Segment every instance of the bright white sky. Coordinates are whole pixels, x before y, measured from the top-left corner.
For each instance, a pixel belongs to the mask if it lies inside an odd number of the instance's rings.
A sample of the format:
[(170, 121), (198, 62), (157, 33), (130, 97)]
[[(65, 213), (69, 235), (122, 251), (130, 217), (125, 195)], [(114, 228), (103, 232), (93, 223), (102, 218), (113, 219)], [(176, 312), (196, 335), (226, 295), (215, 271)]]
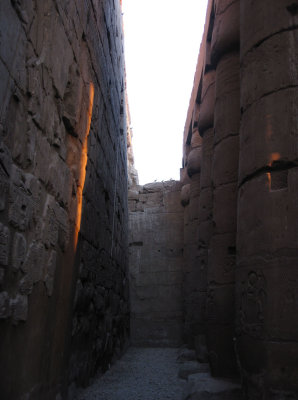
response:
[(138, 171), (140, 184), (164, 180), (175, 179), (179, 180), (180, 170), (182, 163), (182, 149), (183, 133), (201, 39), (203, 31), (207, 4), (207, 0), (123, 0), (123, 9), (128, 98), (129, 101), (133, 132), (133, 148), (135, 160), (135, 166)]

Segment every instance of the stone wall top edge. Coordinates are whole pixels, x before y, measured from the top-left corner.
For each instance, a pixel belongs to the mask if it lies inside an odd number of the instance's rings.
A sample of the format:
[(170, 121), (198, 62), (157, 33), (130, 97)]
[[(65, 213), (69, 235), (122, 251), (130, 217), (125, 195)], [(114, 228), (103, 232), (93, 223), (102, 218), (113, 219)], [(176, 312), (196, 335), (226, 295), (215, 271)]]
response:
[(181, 190), (182, 185), (180, 181), (172, 180), (167, 181), (155, 182), (148, 183), (144, 185), (138, 186), (137, 189), (141, 193), (152, 193), (164, 191), (177, 191)]
[(183, 139), (183, 148), (187, 139), (189, 128), (192, 118), (194, 106), (196, 99), (197, 92), (200, 82), (202, 74), (205, 64), (206, 41), (209, 27), (209, 23), (213, 5), (213, 0), (208, 0), (205, 22), (204, 26), (204, 30), (200, 47), (194, 79), (192, 91), (190, 98), (186, 119), (184, 130)]

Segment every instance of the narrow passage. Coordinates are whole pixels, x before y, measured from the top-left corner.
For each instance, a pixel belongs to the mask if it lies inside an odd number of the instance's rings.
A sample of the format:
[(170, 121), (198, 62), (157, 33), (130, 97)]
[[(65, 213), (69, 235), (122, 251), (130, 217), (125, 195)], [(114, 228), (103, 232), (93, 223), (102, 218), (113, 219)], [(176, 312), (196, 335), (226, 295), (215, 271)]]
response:
[(77, 399), (80, 400), (163, 400), (167, 399), (176, 400), (181, 400), (184, 389), (185, 381), (177, 377), (180, 364), (177, 361), (178, 349), (174, 348), (139, 348), (131, 347), (121, 359), (115, 363), (107, 373), (95, 380), (91, 386), (79, 392)]

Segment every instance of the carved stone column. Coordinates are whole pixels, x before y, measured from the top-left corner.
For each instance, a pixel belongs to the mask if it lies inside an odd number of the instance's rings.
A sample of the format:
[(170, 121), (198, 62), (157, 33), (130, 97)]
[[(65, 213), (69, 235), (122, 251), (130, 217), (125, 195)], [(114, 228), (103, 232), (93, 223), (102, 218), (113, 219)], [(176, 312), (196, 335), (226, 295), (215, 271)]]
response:
[(214, 140), (212, 170), (213, 206), (212, 218), (213, 224), (213, 229), (209, 252), (207, 309), (208, 331), (207, 339), (209, 358), (212, 374), (218, 376), (234, 376), (237, 372), (234, 348), (234, 324), (235, 318), (234, 305), (236, 249), (238, 163), (239, 149), (239, 141), (238, 137), (240, 120), (239, 87), (239, 2), (219, 0), (215, 3), (215, 17), (211, 45), (211, 60), (216, 67), (215, 88), (214, 133)]
[(237, 287), (236, 301), (237, 311), (237, 348), (248, 399), (277, 399), (282, 394), (293, 400), (298, 389), (297, 375), (298, 371), (298, 324), (297, 320), (298, 306), (298, 272), (297, 268), (298, 252), (297, 248), (298, 226), (297, 218), (298, 206), (298, 191), (297, 187), (298, 171), (297, 125), (298, 79), (297, 69), (298, 61), (298, 3), (291, 1), (265, 0), (261, 2), (256, 0), (241, 0), (241, 108), (239, 192), (238, 203), (238, 256), (236, 277)]

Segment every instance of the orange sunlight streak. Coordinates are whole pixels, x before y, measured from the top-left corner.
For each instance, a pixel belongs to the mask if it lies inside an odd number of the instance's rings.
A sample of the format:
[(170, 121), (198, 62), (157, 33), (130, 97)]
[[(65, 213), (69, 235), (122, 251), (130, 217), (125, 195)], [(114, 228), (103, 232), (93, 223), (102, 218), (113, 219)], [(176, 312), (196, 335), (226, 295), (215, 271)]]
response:
[(268, 185), (270, 191), (271, 189), (271, 173), (266, 173), (268, 180)]
[(86, 169), (88, 158), (88, 138), (90, 130), (92, 115), (94, 96), (94, 87), (93, 83), (90, 83), (89, 88), (89, 103), (87, 111), (87, 115), (86, 128), (84, 138), (82, 145), (81, 161), (80, 170), (80, 176), (79, 183), (77, 189), (77, 209), (75, 221), (75, 230), (74, 247), (76, 250), (78, 239), (78, 235), (80, 230), (82, 213), (83, 191), (85, 182), (86, 174)]

